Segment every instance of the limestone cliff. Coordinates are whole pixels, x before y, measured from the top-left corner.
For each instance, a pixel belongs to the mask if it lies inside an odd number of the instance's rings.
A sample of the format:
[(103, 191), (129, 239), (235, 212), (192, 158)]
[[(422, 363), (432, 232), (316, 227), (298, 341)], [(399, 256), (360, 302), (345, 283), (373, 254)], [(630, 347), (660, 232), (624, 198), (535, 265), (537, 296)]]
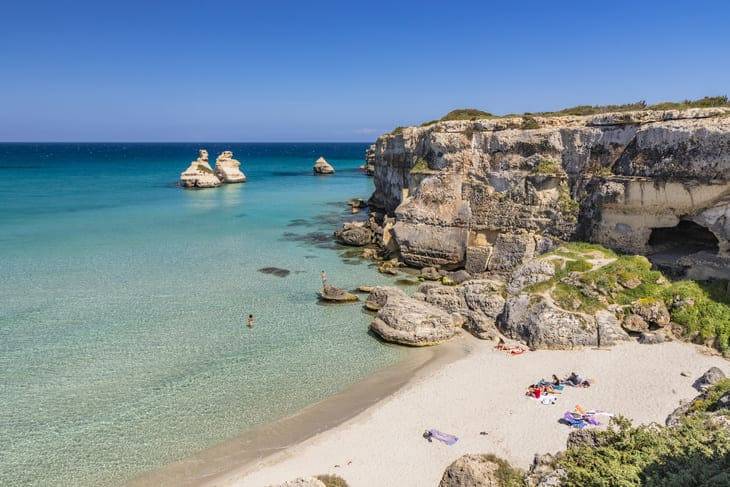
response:
[(555, 241), (579, 239), (597, 242), (621, 251), (654, 255), (658, 263), (694, 277), (730, 277), (730, 108), (696, 108), (684, 110), (650, 110), (583, 116), (524, 116), (466, 121), (441, 121), (424, 126), (399, 129), (377, 139), (373, 158), (375, 189), (369, 204), (397, 218), (392, 232), (405, 262), (415, 266), (467, 267), (470, 272), (506, 272), (533, 255), (551, 247)]

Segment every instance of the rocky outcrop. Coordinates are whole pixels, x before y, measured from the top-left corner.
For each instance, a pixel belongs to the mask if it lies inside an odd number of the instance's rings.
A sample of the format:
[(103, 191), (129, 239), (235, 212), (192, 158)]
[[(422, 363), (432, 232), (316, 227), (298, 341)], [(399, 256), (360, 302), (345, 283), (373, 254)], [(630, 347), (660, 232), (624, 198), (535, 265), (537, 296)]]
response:
[(693, 387), (700, 391), (704, 391), (721, 380), (726, 378), (726, 377), (723, 371), (717, 367), (711, 367), (700, 377), (694, 382)]
[(364, 246), (373, 242), (374, 234), (370, 227), (364, 222), (347, 222), (349, 223), (344, 223), (342, 227), (334, 233), (335, 239), (340, 243), (351, 246)]
[(352, 302), (360, 300), (356, 295), (328, 284), (325, 284), (318, 294), (320, 299), (324, 301), (333, 302)]
[(512, 338), (524, 341), (530, 348), (568, 349), (587, 346), (608, 346), (631, 338), (622, 329), (616, 317), (608, 311), (602, 310), (593, 315), (567, 311), (557, 306), (547, 297), (536, 294), (522, 293), (507, 300), (504, 311), (498, 326), (504, 334)]
[(240, 168), (240, 162), (234, 159), (232, 151), (224, 151), (216, 158), (215, 172), (216, 176), (224, 183), (240, 183), (246, 181), (246, 177)]
[(315, 163), (313, 167), (313, 173), (322, 175), (326, 174), (333, 174), (335, 171), (334, 167), (327, 162), (323, 157), (320, 157)]
[(508, 462), (493, 455), (487, 454), (468, 454), (459, 458), (446, 468), (438, 487), (503, 487), (507, 485), (520, 485), (524, 476), (523, 472), (510, 466)]
[(207, 188), (220, 186), (222, 181), (215, 175), (213, 170), (210, 166), (208, 160), (208, 152), (204, 149), (199, 150), (198, 158), (190, 163), (190, 166), (180, 175), (180, 185), (186, 188)]
[(361, 170), (368, 176), (373, 176), (375, 169), (375, 152), (376, 148), (375, 144), (371, 144), (368, 148), (365, 153), (365, 163), (361, 166)]
[[(438, 344), (453, 337), (463, 323), (463, 318), (458, 315), (453, 315), (442, 309), (426, 302), (409, 297), (397, 292), (389, 293), (380, 293), (386, 296), (375, 318), (369, 328), (386, 341), (413, 346), (426, 346)], [(368, 301), (373, 302), (379, 298), (373, 298), (372, 294)]]
[(370, 200), (371, 205), (395, 216), (394, 236), (405, 262), (414, 266), (468, 267), (469, 273), (506, 272), (550, 246), (553, 240), (590, 240), (629, 253), (653, 254), (678, 248), (687, 255), (667, 262), (693, 277), (730, 277), (730, 158), (730, 108), (697, 108), (688, 110), (640, 111), (585, 116), (515, 117), (465, 121), (446, 121), (419, 127), (408, 127), (380, 137), (375, 144), (374, 163), (375, 191)]
[[(712, 367), (694, 382), (693, 386), (702, 392), (692, 400), (682, 404), (677, 408), (667, 417), (665, 422), (667, 426), (676, 426), (687, 416), (694, 414), (699, 410), (713, 412), (725, 416), (730, 415), (730, 392), (726, 392), (719, 396), (711, 397), (711, 387), (726, 378), (725, 375), (718, 367)], [(730, 429), (730, 422), (726, 422), (725, 426)]]
[(436, 282), (426, 282), (420, 285), (414, 297), (421, 299), (450, 313), (462, 317), (465, 322), (465, 328), (478, 338), (487, 339), (495, 339), (499, 334), (496, 325), (497, 317), (502, 313), (505, 303), (503, 295), (503, 285), (496, 281), (484, 279), (469, 280), (460, 285), (443, 285)]

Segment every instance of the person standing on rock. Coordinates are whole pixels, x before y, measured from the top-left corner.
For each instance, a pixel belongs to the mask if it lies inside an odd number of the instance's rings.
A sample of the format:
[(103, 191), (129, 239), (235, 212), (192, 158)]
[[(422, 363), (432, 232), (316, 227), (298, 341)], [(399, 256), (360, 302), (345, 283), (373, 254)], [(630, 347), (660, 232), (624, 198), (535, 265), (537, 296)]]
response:
[(328, 279), (327, 275), (323, 269), (321, 272), (321, 277), (323, 288), (327, 287), (328, 283)]

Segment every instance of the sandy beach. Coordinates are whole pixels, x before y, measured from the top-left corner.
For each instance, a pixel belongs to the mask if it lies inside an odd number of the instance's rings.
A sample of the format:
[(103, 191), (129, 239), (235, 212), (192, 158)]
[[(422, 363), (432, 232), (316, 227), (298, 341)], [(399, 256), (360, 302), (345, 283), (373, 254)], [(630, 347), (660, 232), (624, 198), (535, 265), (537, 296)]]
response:
[[(426, 369), (398, 391), (343, 423), (292, 447), (208, 482), (209, 486), (266, 486), (302, 476), (330, 473), (340, 475), (352, 486), (412, 486), (437, 485), (445, 468), (460, 455), (468, 453), (494, 453), (525, 469), (537, 453), (555, 452), (564, 449), (570, 428), (558, 422), (563, 413), (577, 404), (626, 416), (639, 423), (664, 422), (666, 416), (683, 401), (698, 394), (690, 384), (712, 365), (730, 373), (728, 362), (721, 357), (705, 354), (696, 346), (677, 342), (654, 345), (625, 344), (607, 350), (537, 351), (514, 357), (493, 349), (493, 344), (464, 335), (455, 346), (467, 347), (471, 352), (465, 357), (437, 368)], [(554, 405), (543, 405), (525, 395), (526, 386), (553, 373), (563, 376), (575, 371), (596, 381), (591, 388), (567, 388)], [(456, 435), (460, 439), (454, 446), (447, 446), (436, 441), (429, 443), (422, 438), (423, 431), (432, 428)]]

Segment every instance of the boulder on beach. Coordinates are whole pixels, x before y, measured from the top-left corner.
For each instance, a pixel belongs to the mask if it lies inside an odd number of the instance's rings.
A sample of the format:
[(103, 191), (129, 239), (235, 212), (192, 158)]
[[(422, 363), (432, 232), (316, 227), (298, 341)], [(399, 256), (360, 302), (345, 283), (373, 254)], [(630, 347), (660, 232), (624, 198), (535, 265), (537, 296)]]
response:
[(334, 167), (330, 164), (321, 156), (315, 163), (313, 167), (314, 174), (333, 174), (335, 171)]
[(446, 468), (438, 487), (501, 487), (515, 485), (523, 485), (524, 472), (513, 467), (505, 460), (490, 454), (467, 454), (459, 458)]
[(207, 188), (221, 186), (221, 181), (215, 174), (208, 161), (208, 152), (204, 149), (200, 149), (197, 159), (191, 162), (189, 167), (185, 171), (181, 173), (180, 180), (181, 186), (185, 188)]
[(453, 337), (463, 323), (463, 318), (459, 315), (452, 315), (440, 308), (423, 301), (415, 299), (399, 293), (392, 293), (387, 299), (370, 326), (371, 330), (386, 341), (413, 346), (430, 346), (446, 341)]
[(321, 300), (331, 302), (352, 302), (360, 300), (357, 296), (342, 289), (326, 284), (318, 293)]
[(522, 293), (507, 300), (504, 313), (500, 317), (499, 327), (506, 336), (523, 341), (532, 348), (565, 349), (587, 346), (606, 346), (629, 340), (629, 336), (621, 327), (615, 316), (608, 311), (600, 310), (593, 315), (570, 312), (556, 306), (552, 300), (538, 294)]
[(224, 151), (216, 158), (215, 172), (216, 176), (224, 183), (240, 183), (246, 181), (246, 177), (240, 169), (240, 162), (234, 159), (232, 151)]

